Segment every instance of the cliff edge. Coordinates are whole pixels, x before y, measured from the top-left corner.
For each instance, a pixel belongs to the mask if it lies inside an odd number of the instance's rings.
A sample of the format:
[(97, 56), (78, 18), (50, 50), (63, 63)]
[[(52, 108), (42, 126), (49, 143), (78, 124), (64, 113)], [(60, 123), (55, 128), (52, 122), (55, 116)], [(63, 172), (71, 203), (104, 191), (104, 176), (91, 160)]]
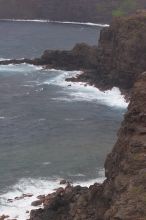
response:
[(146, 144), (146, 71), (144, 73), (140, 75), (133, 89), (130, 103), (127, 112), (121, 125), (121, 127), (118, 133), (118, 139), (111, 153), (107, 157), (105, 164), (105, 171), (106, 179), (103, 184), (96, 184), (88, 188), (77, 186), (76, 187), (68, 186), (63, 190), (59, 190), (55, 193), (46, 196), (43, 202), (45, 208), (31, 211), (30, 220), (107, 220), (146, 220)]
[(130, 16), (124, 17), (114, 18), (110, 26), (102, 29), (101, 31), (100, 38), (97, 49), (97, 66), (96, 71), (92, 72), (86, 72), (77, 78), (72, 80), (78, 81), (82, 81), (91, 83), (98, 86), (100, 80), (101, 87), (109, 88), (115, 86), (119, 87), (120, 89), (129, 90), (133, 87), (134, 83), (139, 75), (141, 73), (146, 70), (146, 14), (146, 10), (138, 11), (137, 13)]

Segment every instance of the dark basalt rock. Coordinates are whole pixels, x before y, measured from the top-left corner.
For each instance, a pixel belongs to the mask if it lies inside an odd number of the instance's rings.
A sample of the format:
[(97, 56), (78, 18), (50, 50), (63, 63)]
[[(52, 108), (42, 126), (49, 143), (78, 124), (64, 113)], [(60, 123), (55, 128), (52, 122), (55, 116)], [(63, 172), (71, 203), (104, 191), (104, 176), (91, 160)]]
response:
[(33, 206), (39, 206), (44, 202), (41, 200), (35, 200), (37, 201), (34, 201), (30, 204)]
[(80, 43), (82, 44), (76, 44), (74, 48), (73, 49), (69, 51), (49, 50), (44, 51), (43, 55), (39, 58), (33, 59), (18, 59), (6, 60), (0, 61), (0, 65), (16, 64), (29, 63), (27, 64), (41, 65), (46, 67), (47, 68), (65, 69), (68, 70), (88, 69), (96, 69), (97, 67), (97, 47), (95, 46), (90, 46), (84, 43)]
[(97, 63), (95, 69), (91, 68), (86, 69), (83, 74), (79, 75), (78, 77), (70, 80), (77, 81), (81, 81), (89, 83), (96, 86), (100, 88), (107, 89), (111, 88), (114, 86), (119, 87), (123, 91), (130, 91), (134, 84), (139, 74), (146, 70), (146, 24), (146, 11), (144, 10), (138, 12), (135, 14), (128, 17), (121, 17), (113, 19), (113, 20), (110, 26), (102, 29), (101, 32), (99, 42), (97, 49)]

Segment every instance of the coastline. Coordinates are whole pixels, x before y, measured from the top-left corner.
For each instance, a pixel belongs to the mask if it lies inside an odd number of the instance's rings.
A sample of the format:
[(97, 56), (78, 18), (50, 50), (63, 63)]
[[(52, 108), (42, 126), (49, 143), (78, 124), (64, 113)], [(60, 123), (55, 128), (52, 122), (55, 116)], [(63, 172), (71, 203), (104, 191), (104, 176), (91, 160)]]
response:
[(4, 21), (8, 22), (6, 21), (13, 22), (31, 22), (46, 23), (51, 23), (62, 24), (66, 24), (81, 25), (86, 26), (90, 26), (94, 27), (92, 26), (99, 27), (109, 27), (109, 24), (91, 23), (93, 22), (82, 22), (66, 21), (57, 21), (49, 20), (45, 19), (47, 20), (41, 19), (0, 19), (0, 21)]
[[(145, 180), (145, 159), (144, 155), (145, 151), (144, 144), (145, 146), (145, 106), (146, 102), (145, 98), (146, 84), (146, 73), (142, 73), (135, 85), (131, 97), (131, 101), (118, 134), (118, 139), (111, 153), (107, 157), (105, 164), (105, 170), (106, 180), (101, 184), (96, 183), (88, 188), (79, 186), (73, 187), (69, 184), (65, 189), (59, 188), (54, 194), (49, 194), (40, 201), (43, 203), (43, 208), (31, 211), (30, 220), (38, 220), (51, 218), (52, 220), (67, 219), (71, 220), (80, 218), (84, 220), (99, 219), (103, 219), (101, 220), (118, 218), (122, 220), (127, 220), (132, 219), (136, 220), (140, 219), (144, 220), (146, 215), (145, 204), (144, 206), (145, 190), (144, 186)], [(139, 204), (142, 210), (139, 213)], [(130, 130), (132, 125), (133, 131)], [(134, 112), (136, 108), (138, 112)]]
[[(114, 219), (127, 220), (133, 219), (136, 220), (144, 220), (146, 215), (145, 204), (145, 198), (146, 194), (144, 185), (146, 180), (145, 173), (145, 143), (146, 131), (145, 127), (146, 117), (146, 73), (140, 74), (146, 69), (145, 60), (145, 52), (143, 48), (144, 37), (142, 42), (137, 46), (136, 42), (140, 40), (139, 36), (145, 32), (145, 25), (142, 30), (140, 25), (146, 18), (145, 14), (134, 17), (119, 19), (108, 28), (102, 29), (99, 47), (92, 47), (84, 45), (80, 45), (71, 51), (53, 51), (47, 50), (40, 58), (32, 60), (19, 60), (1, 61), (0, 65), (17, 64), (26, 63), (36, 65), (42, 65), (46, 68), (54, 68), (72, 70), (75, 68), (84, 71), (84, 73), (74, 78), (68, 78), (66, 82), (84, 82), (100, 88), (104, 90), (118, 85), (121, 91), (130, 98), (130, 103), (126, 114), (124, 120), (118, 133), (118, 139), (112, 151), (107, 157), (105, 164), (105, 170), (106, 180), (101, 184), (97, 184), (92, 185), (88, 188), (79, 186), (74, 187), (69, 185), (64, 189), (59, 189), (56, 193), (50, 194), (40, 199), (44, 207), (37, 210), (31, 211), (30, 220), (39, 220), (51, 218), (53, 220), (66, 219), (70, 220), (74, 219), (91, 220), (99, 219), (104, 220)], [(138, 29), (136, 36), (132, 37), (135, 30), (135, 21)], [(137, 57), (138, 52), (142, 57)], [(125, 42), (125, 36), (129, 39)], [(132, 55), (130, 55), (132, 50)], [(141, 208), (139, 212), (139, 207)]]

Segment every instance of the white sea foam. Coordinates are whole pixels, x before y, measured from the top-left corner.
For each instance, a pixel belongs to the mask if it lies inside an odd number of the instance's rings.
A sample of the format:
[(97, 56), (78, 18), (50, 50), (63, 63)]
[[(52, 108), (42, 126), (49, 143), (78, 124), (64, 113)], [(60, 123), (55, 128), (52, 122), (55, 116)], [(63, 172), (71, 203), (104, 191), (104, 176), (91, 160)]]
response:
[[(50, 193), (54, 191), (54, 189), (59, 187), (59, 178), (58, 180), (54, 179), (34, 179), (28, 178), (30, 179), (22, 179), (16, 184), (12, 187), (11, 188), (8, 192), (1, 195), (0, 196), (0, 215), (6, 214), (4, 215), (9, 215), (12, 220), (12, 218), (16, 218), (19, 220), (26, 220), (29, 216), (29, 214), (25, 212), (33, 209), (34, 207), (31, 206), (31, 203), (37, 199), (35, 198), (39, 195), (42, 195)], [(13, 198), (22, 196), (22, 194), (28, 194), (26, 193), (30, 193), (34, 195), (31, 197), (25, 198), (18, 200), (16, 200)], [(13, 202), (8, 202), (7, 200), (9, 199), (13, 199)]]
[[(61, 96), (52, 98), (52, 100), (57, 101), (66, 101), (70, 102), (75, 101), (81, 101), (96, 102), (104, 104), (112, 107), (123, 108), (127, 108), (128, 104), (118, 88), (115, 87), (110, 90), (104, 91), (106, 92), (101, 91), (93, 86), (87, 85), (84, 83), (72, 82), (68, 82), (64, 80), (69, 77), (75, 76), (81, 73), (80, 71), (61, 71), (57, 70), (58, 74), (57, 76), (56, 76), (51, 79), (45, 81), (44, 84), (55, 85), (56, 85), (60, 86), (64, 88), (64, 97), (61, 93)], [(52, 71), (56, 71), (54, 70), (49, 70)], [(66, 93), (66, 97), (65, 95)]]
[(4, 120), (6, 118), (4, 116), (0, 116), (0, 120)]
[[(92, 86), (88, 85), (84, 83), (72, 82), (68, 82), (64, 80), (67, 78), (72, 77), (77, 75), (81, 73), (81, 71), (67, 71), (51, 69), (49, 70), (45, 70), (40, 67), (29, 64), (18, 64), (12, 65), (14, 64), (5, 65), (1, 65), (0, 68), (0, 73), (9, 72), (28, 74), (30, 72), (38, 71), (43, 70), (42, 74), (49, 71), (54, 73), (54, 77), (50, 78), (49, 79), (44, 81), (42, 84), (55, 85), (60, 86), (64, 89), (61, 92), (60, 96), (56, 97), (52, 97), (52, 100), (57, 101), (69, 102), (78, 101), (84, 101), (101, 103), (112, 107), (122, 108), (126, 108), (128, 105), (125, 100), (123, 96), (121, 94), (119, 89), (117, 88), (113, 88), (110, 90), (104, 92)], [(35, 91), (39, 92), (43, 90), (43, 88), (40, 88)], [(40, 86), (39, 82), (33, 81), (33, 82)]]
[(41, 70), (42, 68), (43, 67), (37, 66), (30, 64), (22, 63), (24, 64), (12, 64), (4, 65), (0, 65), (0, 73), (3, 72), (1, 73), (9, 71), (10, 72), (21, 72), (19, 73), (24, 72), (30, 72), (38, 70)]
[(8, 61), (12, 59), (3, 58), (0, 58), (0, 61)]
[(86, 119), (82, 118), (65, 118), (65, 121), (84, 121)]
[(43, 162), (42, 164), (43, 166), (47, 166), (51, 164), (51, 162), (47, 161), (48, 162)]
[(110, 25), (108, 24), (101, 24), (97, 23), (85, 22), (81, 22), (65, 21), (54, 21), (42, 19), (0, 19), (0, 21), (4, 21), (19, 22), (31, 22), (46, 23), (54, 23), (63, 24), (67, 24), (82, 25), (90, 26), (103, 27), (107, 27)]
[[(29, 213), (26, 213), (26, 211), (29, 211), (33, 209), (37, 209), (32, 206), (31, 207), (31, 203), (36, 200), (37, 200), (37, 196), (42, 195), (47, 195), (47, 194), (52, 192), (59, 187), (60, 187), (60, 182), (61, 178), (47, 179), (40, 179), (42, 178), (37, 179), (27, 178), (29, 179), (23, 178), (6, 192), (6, 193), (0, 195), (0, 215), (9, 215), (9, 219), (13, 219), (17, 218), (19, 220), (25, 220), (29, 217)], [(87, 181), (78, 182), (80, 181), (74, 183), (73, 185), (76, 186), (76, 185), (87, 186), (87, 187), (96, 182), (100, 183), (104, 181), (105, 177), (99, 177), (99, 178)], [(14, 198), (22, 196), (22, 194), (33, 194), (33, 196), (31, 197), (27, 197), (17, 200)], [(8, 202), (8, 199), (12, 199), (12, 202)], [(36, 207), (40, 209), (41, 206)]]
[(85, 177), (86, 175), (81, 173), (73, 174), (69, 173), (68, 176), (73, 177)]

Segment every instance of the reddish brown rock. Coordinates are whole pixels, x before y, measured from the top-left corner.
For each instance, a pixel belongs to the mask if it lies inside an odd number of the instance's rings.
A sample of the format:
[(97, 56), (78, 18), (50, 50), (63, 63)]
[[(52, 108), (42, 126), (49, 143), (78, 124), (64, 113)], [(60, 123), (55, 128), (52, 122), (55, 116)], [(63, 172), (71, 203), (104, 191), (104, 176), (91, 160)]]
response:
[(4, 220), (10, 217), (7, 215), (2, 215), (1, 217), (0, 215), (0, 220)]

